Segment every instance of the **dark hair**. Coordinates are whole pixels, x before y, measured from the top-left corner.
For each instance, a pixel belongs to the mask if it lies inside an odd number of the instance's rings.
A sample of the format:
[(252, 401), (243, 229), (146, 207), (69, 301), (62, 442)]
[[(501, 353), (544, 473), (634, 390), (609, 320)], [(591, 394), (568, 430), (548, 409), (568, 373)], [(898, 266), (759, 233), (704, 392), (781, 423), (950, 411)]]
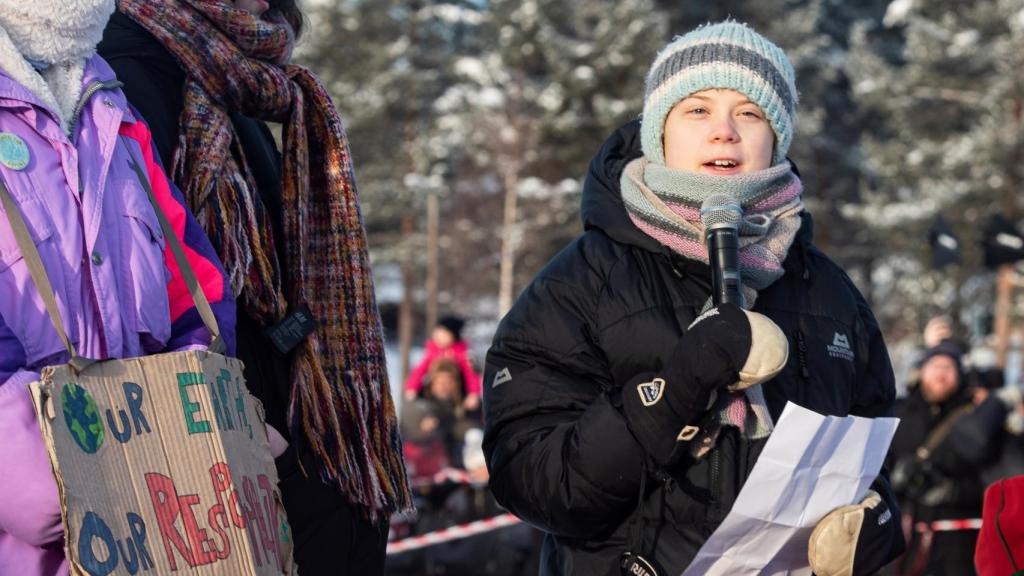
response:
[(270, 4), (273, 8), (280, 12), (286, 21), (292, 26), (296, 40), (300, 38), (305, 24), (304, 14), (298, 4), (298, 0), (271, 0)]
[(465, 324), (465, 320), (460, 317), (451, 315), (440, 318), (436, 326), (442, 327), (449, 331), (452, 335), (455, 341), (462, 341), (462, 330)]

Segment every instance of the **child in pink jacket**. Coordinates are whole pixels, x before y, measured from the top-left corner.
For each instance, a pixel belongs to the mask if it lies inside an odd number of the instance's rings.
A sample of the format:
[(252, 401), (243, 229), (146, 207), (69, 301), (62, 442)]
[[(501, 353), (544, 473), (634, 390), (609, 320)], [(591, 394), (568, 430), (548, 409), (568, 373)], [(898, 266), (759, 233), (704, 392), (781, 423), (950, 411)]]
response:
[(474, 369), (469, 358), (468, 345), (461, 337), (461, 331), (465, 323), (463, 319), (453, 316), (446, 316), (441, 319), (432, 331), (431, 338), (427, 341), (424, 356), (417, 366), (413, 369), (405, 383), (405, 398), (410, 401), (419, 395), (424, 378), (434, 363), (440, 359), (452, 360), (459, 366), (465, 390), (464, 408), (469, 411), (477, 410), (480, 404), (481, 384), (479, 375)]

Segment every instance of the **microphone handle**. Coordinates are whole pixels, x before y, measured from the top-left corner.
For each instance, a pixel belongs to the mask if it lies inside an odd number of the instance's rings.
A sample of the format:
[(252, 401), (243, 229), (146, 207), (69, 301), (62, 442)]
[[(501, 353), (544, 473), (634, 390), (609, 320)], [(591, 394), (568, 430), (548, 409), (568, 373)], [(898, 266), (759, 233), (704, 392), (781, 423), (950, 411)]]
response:
[(741, 278), (739, 265), (738, 236), (736, 229), (732, 228), (719, 228), (708, 231), (707, 238), (709, 257), (712, 273), (712, 296), (714, 305), (726, 303), (731, 303), (742, 306), (743, 300), (741, 289)]

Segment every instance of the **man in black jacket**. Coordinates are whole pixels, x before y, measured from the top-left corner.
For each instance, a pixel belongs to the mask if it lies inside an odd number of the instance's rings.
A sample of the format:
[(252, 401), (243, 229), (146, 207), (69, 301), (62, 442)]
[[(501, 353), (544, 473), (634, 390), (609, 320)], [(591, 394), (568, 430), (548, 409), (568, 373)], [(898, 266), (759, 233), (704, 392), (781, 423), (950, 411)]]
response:
[(912, 574), (923, 572), (940, 576), (972, 573), (975, 542), (979, 528), (970, 524), (981, 517), (983, 490), (977, 464), (971, 461), (983, 458), (981, 453), (965, 457), (957, 445), (969, 437), (963, 426), (975, 409), (971, 399), (972, 391), (965, 386), (959, 344), (947, 339), (925, 351), (920, 361), (917, 381), (909, 385), (909, 394), (896, 411), (902, 423), (894, 438), (889, 456), (893, 463), (892, 483), (896, 494), (913, 518), (914, 530), (908, 552), (900, 563), (901, 573)]
[[(866, 303), (846, 275), (812, 245), (812, 219), (802, 208), (799, 179), (784, 157), (792, 134), (795, 93), (792, 69), (781, 50), (742, 24), (728, 22), (703, 28), (676, 40), (660, 54), (649, 76), (642, 124), (634, 121), (613, 134), (593, 160), (582, 192), (585, 233), (560, 252), (537, 276), (502, 321), (487, 358), (484, 382), (485, 444), (494, 495), (512, 512), (548, 533), (542, 557), (542, 574), (681, 573), (728, 513), (765, 444), (771, 426), (789, 400), (825, 415), (892, 416), (895, 395), (892, 369), (879, 328)], [(820, 523), (818, 556), (810, 559), (818, 574), (871, 574), (903, 551), (898, 514), (884, 473), (863, 501), (830, 514)], [(703, 193), (725, 188), (745, 210), (739, 251), (748, 312), (731, 305), (710, 306), (710, 274), (698, 215)], [(788, 343), (790, 353), (773, 380), (741, 390), (751, 359)]]

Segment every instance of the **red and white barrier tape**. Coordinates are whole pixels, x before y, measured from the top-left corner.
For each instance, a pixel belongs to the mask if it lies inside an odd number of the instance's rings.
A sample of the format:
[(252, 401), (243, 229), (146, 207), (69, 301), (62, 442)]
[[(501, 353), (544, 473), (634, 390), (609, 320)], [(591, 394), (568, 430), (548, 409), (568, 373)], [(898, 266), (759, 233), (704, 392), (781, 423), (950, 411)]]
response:
[(980, 530), (982, 526), (982, 519), (958, 519), (956, 520), (941, 520), (928, 523), (924, 522), (918, 522), (915, 527), (917, 532), (939, 532), (969, 530)]
[(436, 485), (452, 483), (467, 485), (481, 485), (486, 484), (486, 481), (480, 482), (473, 480), (469, 473), (465, 470), (453, 468), (444, 468), (429, 478), (413, 480), (412, 485), (413, 488), (422, 488)]
[(497, 516), (465, 524), (454, 526), (393, 542), (387, 544), (387, 554), (392, 555), (447, 542), (458, 540), (499, 529), (505, 527), (521, 523), (519, 519), (510, 513)]

